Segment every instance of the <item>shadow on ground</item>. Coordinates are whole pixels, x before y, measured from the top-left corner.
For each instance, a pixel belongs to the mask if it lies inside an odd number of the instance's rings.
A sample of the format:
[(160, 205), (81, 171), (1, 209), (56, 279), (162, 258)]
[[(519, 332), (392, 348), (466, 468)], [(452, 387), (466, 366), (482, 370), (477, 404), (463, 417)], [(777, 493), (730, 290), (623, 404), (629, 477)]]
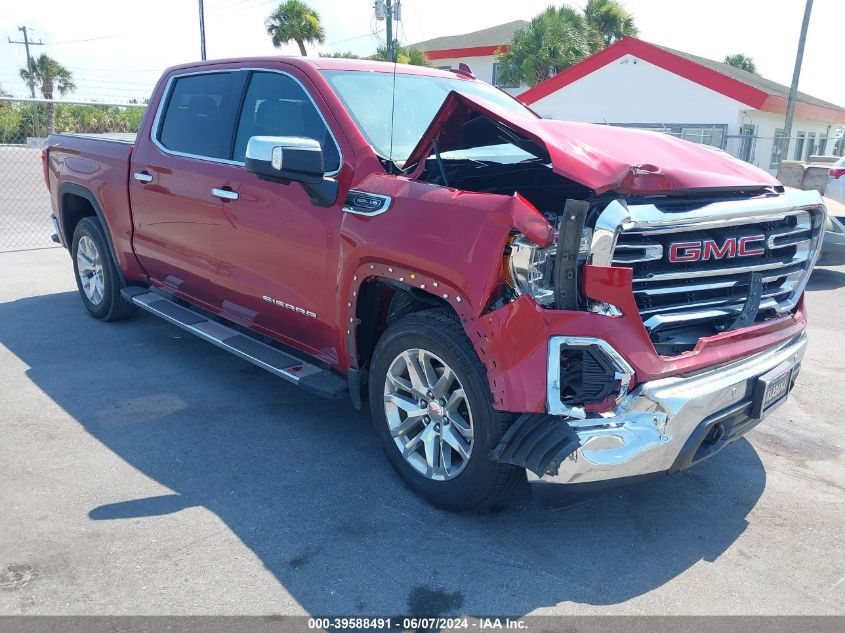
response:
[(815, 267), (805, 289), (809, 291), (819, 291), (834, 290), (845, 285), (845, 271), (822, 267)]
[(405, 489), (384, 458), (367, 416), (345, 403), (323, 402), (146, 314), (113, 325), (96, 322), (85, 314), (75, 293), (61, 293), (0, 304), (0, 342), (29, 366), (28, 377), (106, 447), (175, 494), (143, 499), (113, 499), (89, 511), (92, 521), (122, 521), (177, 512), (187, 507), (202, 506), (217, 514), (299, 603), (312, 614), (520, 614), (566, 601), (594, 605), (614, 604), (639, 596), (666, 583), (699, 561), (716, 560), (746, 529), (746, 517), (765, 487), (765, 473), (755, 450), (743, 439), (689, 473), (595, 496), (565, 497), (543, 506), (526, 494), (502, 513), (458, 516), (432, 508)]

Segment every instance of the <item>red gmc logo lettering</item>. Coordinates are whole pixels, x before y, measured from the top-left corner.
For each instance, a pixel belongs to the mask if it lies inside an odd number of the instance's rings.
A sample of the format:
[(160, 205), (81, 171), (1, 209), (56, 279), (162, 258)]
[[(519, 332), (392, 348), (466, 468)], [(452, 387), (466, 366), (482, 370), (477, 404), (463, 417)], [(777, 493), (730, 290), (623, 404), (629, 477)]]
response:
[(712, 239), (698, 241), (680, 242), (672, 243), (669, 248), (668, 260), (675, 263), (725, 259), (724, 258), (744, 257), (764, 254), (765, 249), (757, 244), (765, 241), (765, 235), (753, 235), (736, 238), (728, 238), (720, 246)]

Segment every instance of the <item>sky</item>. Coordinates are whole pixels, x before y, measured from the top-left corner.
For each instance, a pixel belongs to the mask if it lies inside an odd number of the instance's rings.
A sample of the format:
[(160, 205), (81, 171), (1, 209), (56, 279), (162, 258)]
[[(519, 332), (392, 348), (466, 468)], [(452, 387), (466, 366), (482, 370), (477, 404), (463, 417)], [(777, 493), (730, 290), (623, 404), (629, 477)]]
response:
[[(26, 85), (18, 78), (18, 70), (25, 65), (24, 45), (10, 44), (7, 39), (22, 40), (19, 25), (32, 28), (32, 38), (46, 45), (31, 47), (33, 56), (45, 52), (73, 71), (78, 88), (73, 99), (121, 102), (148, 96), (163, 68), (200, 59), (198, 0), (146, 0), (142, 3), (116, 0), (5, 0), (0, 19), (0, 87), (16, 96), (28, 97)], [(740, 52), (753, 58), (761, 75), (783, 84), (790, 85), (805, 0), (622, 0), (622, 4), (633, 14), (641, 39), (720, 61), (728, 54)], [(403, 44), (468, 32), (519, 19), (529, 19), (551, 4), (553, 0), (403, 0), (398, 35)], [(254, 55), (299, 54), (295, 44), (274, 50), (262, 23), (280, 0), (204, 0), (208, 59)], [(815, 0), (809, 29), (800, 84), (802, 92), (845, 106), (845, 75), (840, 44), (845, 38), (845, 0)], [(372, 0), (307, 0), (318, 11), (328, 39), (325, 45), (307, 46), (309, 54), (349, 51), (369, 55), (384, 38), (384, 23), (373, 20)], [(582, 7), (584, 0), (572, 0), (570, 6)]]

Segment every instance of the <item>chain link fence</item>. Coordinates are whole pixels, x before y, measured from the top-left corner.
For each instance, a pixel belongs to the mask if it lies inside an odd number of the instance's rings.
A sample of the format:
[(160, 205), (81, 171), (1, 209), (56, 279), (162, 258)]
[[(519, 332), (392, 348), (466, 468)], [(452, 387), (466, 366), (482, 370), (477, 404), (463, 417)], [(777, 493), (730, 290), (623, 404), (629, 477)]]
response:
[[(137, 132), (145, 104), (99, 104), (0, 97), (0, 252), (6, 251), (52, 247), (56, 246), (50, 239), (52, 232), (50, 221), (50, 197), (44, 181), (40, 155), (49, 129), (61, 132), (96, 134), (100, 133)], [(780, 148), (788, 139), (757, 136), (754, 132), (736, 135), (725, 134), (724, 126), (675, 128), (655, 126), (650, 129), (721, 149), (736, 157), (765, 169), (776, 170), (780, 161)], [(789, 158), (822, 153), (840, 156), (845, 152), (845, 139), (839, 138), (819, 139), (797, 136), (790, 140)]]
[(756, 165), (764, 169), (777, 170), (781, 160), (781, 149), (788, 146), (785, 160), (809, 162), (812, 156), (842, 156), (845, 151), (845, 144), (841, 138), (813, 137), (799, 135), (788, 138), (780, 135), (774, 137), (746, 134), (748, 135), (726, 135), (722, 147), (725, 151), (739, 159)]
[(50, 197), (44, 179), (41, 161), (41, 150), (46, 140), (47, 130), (51, 128), (58, 132), (91, 133), (136, 132), (145, 106), (141, 104), (116, 105), (112, 104), (91, 104), (24, 99), (0, 98), (0, 252), (53, 247), (58, 246), (51, 241), (52, 227), (50, 222), (51, 208)]
[(845, 152), (845, 140), (841, 136), (829, 138), (821, 135), (799, 133), (789, 138), (779, 134), (775, 137), (758, 135), (754, 129), (738, 134), (726, 134), (723, 126), (699, 128), (685, 128), (681, 131), (667, 127), (644, 128), (660, 132), (692, 142), (720, 149), (743, 161), (751, 163), (763, 169), (776, 170), (781, 160), (781, 149), (788, 143), (788, 150), (786, 160), (799, 160), (808, 161), (811, 156), (819, 155), (842, 156)]

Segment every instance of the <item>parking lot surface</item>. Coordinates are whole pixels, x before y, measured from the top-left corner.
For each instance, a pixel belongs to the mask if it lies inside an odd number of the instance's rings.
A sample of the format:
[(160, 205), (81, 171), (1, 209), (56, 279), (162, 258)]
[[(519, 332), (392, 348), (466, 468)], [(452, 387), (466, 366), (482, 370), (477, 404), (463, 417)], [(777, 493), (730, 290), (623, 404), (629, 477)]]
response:
[(91, 320), (77, 296), (66, 250), (0, 253), (0, 614), (502, 614), (845, 614), (845, 389), (845, 268), (816, 269), (808, 290), (811, 342), (796, 389), (786, 404), (747, 436), (693, 470), (642, 485), (589, 496), (567, 496), (542, 503), (526, 494), (496, 514), (453, 515), (430, 507), (405, 488), (385, 460), (366, 414), (346, 403), (316, 398), (145, 313), (118, 324)]

